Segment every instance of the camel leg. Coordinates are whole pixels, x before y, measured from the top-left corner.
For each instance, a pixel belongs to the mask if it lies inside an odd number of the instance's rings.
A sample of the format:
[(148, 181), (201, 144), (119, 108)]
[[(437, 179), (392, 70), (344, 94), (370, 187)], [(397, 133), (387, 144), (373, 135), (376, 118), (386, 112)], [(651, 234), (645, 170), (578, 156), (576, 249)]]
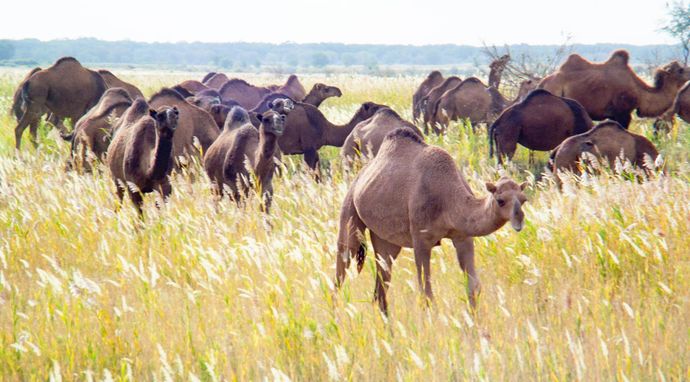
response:
[(496, 152), (497, 158), (499, 164), (503, 164), (503, 157), (505, 156), (508, 160), (512, 160), (517, 147), (518, 134), (515, 132), (496, 132), (495, 138)]
[(476, 298), (478, 297), (480, 290), (480, 284), (478, 276), (476, 272), (474, 261), (474, 246), (473, 239), (472, 237), (461, 240), (453, 240), (453, 243), (456, 250), (456, 255), (460, 266), (467, 276), (467, 292), (471, 308), (475, 308), (476, 304)]
[(37, 119), (35, 115), (31, 113), (27, 110), (22, 117), (19, 122), (15, 129), (15, 146), (18, 151), (20, 149), (21, 141), (24, 131), (30, 124), (37, 123)]
[(30, 123), (29, 127), (30, 131), (31, 141), (35, 149), (38, 147), (37, 137), (38, 131), (38, 124), (39, 126), (38, 120), (35, 120)]
[(319, 164), (320, 160), (319, 155), (317, 149), (311, 148), (304, 151), (304, 159), (310, 169), (314, 171), (315, 177), (317, 182), (321, 181), (320, 180), (320, 171)]
[(139, 217), (143, 219), (143, 197), (142, 193), (138, 191), (134, 192), (128, 190), (128, 193), (138, 213)]
[(370, 232), (373, 247), (376, 254), (376, 280), (374, 294), (374, 300), (378, 302), (380, 310), (386, 315), (388, 315), (388, 307), (386, 295), (388, 288), (390, 284), (393, 260), (397, 257), (402, 247), (397, 246), (382, 239), (372, 232)]
[(270, 209), (272, 202), (273, 195), (273, 191), (272, 186), (267, 186), (269, 187), (262, 187), (262, 194), (263, 200), (262, 211), (268, 214), (270, 213)]
[(172, 187), (171, 185), (168, 177), (166, 177), (164, 181), (160, 185), (158, 190), (162, 198), (162, 202), (163, 203), (161, 204), (157, 203), (157, 208), (162, 208), (162, 204), (167, 202), (168, 199), (172, 192)]
[(433, 301), (433, 294), (431, 285), (430, 268), (430, 264), (431, 250), (433, 245), (422, 239), (414, 238), (413, 240), (415, 263), (417, 270), (417, 276), (420, 289), (425, 295), (427, 299), (427, 303)]
[(358, 271), (361, 271), (365, 256), (366, 247), (364, 243), (364, 232), (366, 227), (357, 214), (353, 201), (351, 191), (346, 196), (341, 211), (337, 246), (336, 267), (335, 287), (338, 288), (342, 285), (348, 268), (353, 257), (357, 257), (358, 267)]

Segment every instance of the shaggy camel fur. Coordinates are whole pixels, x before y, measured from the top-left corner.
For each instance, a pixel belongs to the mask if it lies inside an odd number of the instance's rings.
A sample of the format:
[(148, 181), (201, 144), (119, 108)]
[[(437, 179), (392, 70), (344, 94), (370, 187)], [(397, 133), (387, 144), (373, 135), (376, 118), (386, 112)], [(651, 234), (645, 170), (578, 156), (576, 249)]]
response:
[(97, 71), (101, 76), (104, 80), (108, 88), (122, 88), (126, 90), (132, 100), (139, 97), (144, 98), (143, 94), (136, 86), (132, 84), (122, 80), (109, 71), (104, 69), (101, 69)]
[(423, 109), (422, 102), (423, 97), (427, 96), (430, 91), (434, 88), (442, 83), (444, 79), (442, 74), (439, 71), (435, 70), (430, 73), (420, 85), (413, 95), (412, 105), (413, 115), (413, 120), (417, 121), (422, 113)]
[(533, 91), (522, 101), (507, 108), (489, 128), (489, 156), (493, 157), (493, 147), (495, 142), (497, 152), (498, 162), (501, 164), (504, 156), (511, 160), (514, 154), (518, 143), (531, 150), (548, 151), (552, 150), (568, 137), (585, 132), (592, 128), (593, 124), (589, 116), (582, 106), (575, 100), (556, 96), (543, 89), (538, 89)]
[(15, 130), (16, 149), (20, 148), (22, 135), (27, 126), (35, 126), (46, 111), (52, 113), (59, 129), (63, 135), (67, 134), (61, 122), (66, 118), (70, 118), (73, 123), (77, 121), (92, 107), (96, 104), (107, 87), (102, 77), (97, 73), (85, 68), (75, 59), (71, 57), (63, 57), (55, 62), (51, 67), (36, 72), (21, 85), (21, 97), (25, 110)]
[[(222, 198), (224, 185), (229, 187), (230, 197), (239, 204), (241, 198), (247, 196), (250, 189), (255, 188), (261, 192), (263, 199), (263, 209), (267, 214), (270, 209), (273, 194), (272, 179), (276, 169), (274, 156), (277, 150), (277, 140), (283, 132), (285, 116), (272, 110), (256, 115), (260, 122), (260, 126), (258, 130), (250, 123), (248, 113), (240, 107), (234, 107), (228, 116), (225, 127), (218, 138), (209, 148), (204, 157), (204, 168), (214, 185), (215, 193)], [(257, 179), (257, 184), (253, 184), (253, 178)]]
[(413, 124), (401, 118), (396, 112), (389, 108), (381, 108), (370, 118), (357, 124), (353, 130), (348, 136), (341, 151), (341, 156), (347, 163), (352, 161), (361, 155), (368, 157), (373, 157), (377, 154), (384, 139), (388, 134), (398, 128), (407, 127), (423, 139), (421, 131)]
[(118, 199), (121, 203), (126, 191), (129, 195), (139, 215), (143, 217), (143, 194), (157, 190), (165, 200), (172, 190), (168, 177), (172, 169), (173, 163), (173, 139), (177, 126), (179, 113), (176, 107), (162, 107), (157, 110), (150, 109), (149, 115), (143, 116), (137, 121), (131, 125), (123, 127), (117, 131), (108, 150), (107, 159), (112, 176), (116, 186)]
[(553, 172), (568, 170), (581, 173), (580, 161), (583, 153), (587, 152), (598, 158), (604, 158), (613, 169), (617, 158), (629, 161), (632, 165), (649, 170), (653, 169), (658, 152), (653, 143), (643, 136), (631, 133), (625, 129), (618, 123), (610, 119), (599, 124), (587, 132), (573, 136), (565, 140), (551, 155), (552, 167)]
[(569, 56), (565, 63), (553, 74), (548, 76), (541, 81), (539, 87), (547, 90), (556, 95), (574, 99), (584, 106), (593, 120), (602, 120), (608, 118), (614, 119), (626, 128), (630, 125), (632, 111), (637, 109), (637, 114), (642, 117), (652, 117), (659, 116), (670, 107), (677, 92), (684, 82), (690, 80), (690, 71), (674, 61), (657, 69), (653, 86), (649, 86), (635, 74), (628, 64), (629, 56), (628, 51), (618, 50), (604, 63), (592, 63), (575, 54)]
[(524, 216), (521, 206), (527, 201), (523, 191), (527, 183), (519, 185), (504, 177), (497, 184), (485, 183), (490, 195), (482, 198), (476, 197), (449, 154), (440, 148), (427, 145), (410, 129), (404, 128), (393, 131), (386, 137), (377, 156), (360, 172), (351, 185), (341, 208), (336, 261), (335, 286), (342, 286), (351, 258), (356, 257), (358, 272), (362, 269), (365, 257), (364, 233), (368, 228), (376, 255), (376, 275), (375, 298), (384, 314), (388, 311), (386, 292), (390, 282), (392, 266), (402, 247), (413, 247), (419, 287), (429, 300), (433, 299), (430, 275), (431, 250), (445, 238), (452, 239), (460, 265), (468, 276), (468, 295), (471, 306), (475, 306), (480, 283), (474, 266), (473, 238), (493, 233), (509, 221), (517, 232), (524, 227)]

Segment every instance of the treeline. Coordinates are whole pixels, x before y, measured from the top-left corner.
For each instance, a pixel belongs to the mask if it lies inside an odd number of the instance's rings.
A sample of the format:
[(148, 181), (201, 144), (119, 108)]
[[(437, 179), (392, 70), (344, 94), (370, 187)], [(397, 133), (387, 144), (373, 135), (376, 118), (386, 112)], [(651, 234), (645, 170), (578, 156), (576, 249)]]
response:
[[(300, 68), (335, 66), (349, 66), (430, 65), (441, 66), (485, 63), (488, 59), (482, 47), (462, 45), (432, 45), (422, 46), (400, 45), (366, 45), (331, 43), (300, 44), (292, 43), (273, 44), (263, 43), (203, 43), (199, 42), (163, 43), (151, 43), (127, 41), (105, 41), (88, 38), (83, 39), (40, 41), (35, 39), (13, 40), (0, 40), (0, 65), (48, 65), (63, 56), (73, 56), (87, 64), (133, 65), (151, 65), (181, 68), (199, 67), (229, 69), (247, 69), (271, 66), (293, 70)], [(653, 45), (639, 46), (616, 44), (597, 44), (593, 45), (574, 45), (567, 48), (592, 60), (603, 60), (615, 49), (623, 48), (629, 50), (634, 63), (645, 64), (665, 61), (679, 56), (680, 48), (672, 45)], [(513, 45), (508, 47), (515, 58), (525, 54), (535, 60), (552, 57), (559, 47), (555, 45)], [(499, 52), (506, 47), (498, 47)]]

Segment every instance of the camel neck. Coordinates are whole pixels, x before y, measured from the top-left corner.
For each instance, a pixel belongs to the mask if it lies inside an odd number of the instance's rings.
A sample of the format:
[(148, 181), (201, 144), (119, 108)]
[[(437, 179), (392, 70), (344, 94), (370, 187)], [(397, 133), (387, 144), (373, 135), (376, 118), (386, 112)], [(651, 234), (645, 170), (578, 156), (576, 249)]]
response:
[(333, 124), (326, 120), (327, 125), (325, 127), (325, 145), (328, 145), (338, 147), (342, 147), (345, 141), (348, 136), (352, 131), (356, 125), (358, 123), (362, 120), (358, 112), (347, 124), (343, 125), (337, 125)]
[(313, 90), (312, 89), (305, 97), (302, 101), (304, 103), (310, 104), (316, 107), (319, 107), (320, 105), (324, 100), (325, 99), (318, 94), (318, 93)]
[(156, 145), (154, 149), (154, 160), (149, 170), (149, 174), (148, 178), (152, 180), (158, 180), (163, 178), (167, 175), (170, 165), (173, 143), (172, 137), (161, 137), (160, 133), (157, 131)]
[(660, 115), (671, 107), (677, 91), (677, 87), (674, 87), (671, 82), (667, 80), (658, 80), (654, 87), (650, 87), (645, 84), (640, 93), (638, 111), (638, 115), (641, 117), (655, 117)]
[(492, 198), (488, 197), (478, 198), (469, 195), (469, 199), (462, 203), (454, 203), (458, 207), (454, 214), (456, 218), (455, 227), (463, 227), (458, 229), (464, 236), (471, 237), (477, 237), (489, 235), (503, 226), (507, 221), (499, 217), (497, 209), (494, 204)]
[(263, 159), (272, 158), (274, 153), (277, 146), (278, 138), (275, 134), (271, 133), (266, 133), (262, 125), (259, 134), (259, 143), (257, 149), (257, 159), (261, 160)]

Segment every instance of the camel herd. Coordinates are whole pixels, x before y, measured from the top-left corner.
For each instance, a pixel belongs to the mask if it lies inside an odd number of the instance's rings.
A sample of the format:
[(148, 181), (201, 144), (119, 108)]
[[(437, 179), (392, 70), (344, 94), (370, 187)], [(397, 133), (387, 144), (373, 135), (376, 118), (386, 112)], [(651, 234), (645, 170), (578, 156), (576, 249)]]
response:
[[(444, 77), (438, 70), (429, 73), (412, 97), (412, 115), (423, 127), (406, 120), (388, 106), (365, 101), (345, 125), (331, 123), (318, 108), (325, 99), (343, 95), (338, 87), (317, 83), (308, 92), (294, 74), (284, 84), (261, 87), (221, 73), (208, 73), (201, 81), (189, 80), (160, 90), (147, 100), (139, 89), (106, 70), (90, 70), (71, 57), (63, 57), (48, 69), (35, 68), (21, 81), (14, 95), (12, 111), (18, 122), (15, 131), (16, 147), (19, 151), (23, 134), (28, 126), (35, 146), (37, 127), (42, 117), (58, 128), (63, 139), (71, 142), (69, 168), (90, 173), (99, 160), (109, 169), (120, 201), (127, 194), (142, 217), (143, 195), (157, 190), (165, 199), (172, 191), (170, 173), (187, 165), (191, 156), (200, 158), (218, 201), (225, 196), (241, 205), (253, 188), (260, 192), (262, 209), (269, 214), (273, 195), (272, 178), (278, 174), (282, 155), (301, 154), (319, 182), (319, 149), (323, 146), (342, 147), (341, 158), (348, 165), (362, 156), (370, 158), (352, 182), (341, 208), (335, 284), (341, 286), (351, 259), (355, 258), (360, 271), (365, 259), (364, 231), (369, 231), (376, 256), (375, 298), (383, 312), (387, 312), (386, 291), (390, 281), (392, 263), (403, 247), (413, 248), (420, 290), (431, 300), (430, 250), (446, 237), (453, 241), (460, 266), (467, 275), (469, 302), (474, 306), (480, 283), (474, 265), (473, 238), (490, 234), (509, 222), (517, 232), (523, 228), (526, 183), (519, 184), (507, 177), (486, 185), (487, 196), (477, 198), (451, 157), (445, 150), (425, 143), (425, 133), (444, 134), (451, 121), (465, 119), (475, 124), (488, 124), (489, 154), (500, 161), (513, 158), (518, 143), (532, 150), (551, 151), (551, 169), (556, 173), (563, 170), (578, 171), (593, 155), (613, 163), (621, 155), (635, 166), (646, 166), (659, 155), (650, 140), (627, 131), (634, 109), (641, 117), (660, 117), (655, 126), (671, 121), (675, 115), (690, 123), (690, 70), (674, 61), (657, 69), (652, 87), (639, 78), (628, 64), (628, 52), (617, 51), (604, 63), (594, 63), (572, 54), (558, 70), (540, 81), (532, 77), (522, 82), (514, 99), (499, 92), (501, 77), (511, 57), (503, 56), (491, 64), (487, 85), (477, 78)], [(65, 128), (65, 118), (75, 122), (71, 133)]]

